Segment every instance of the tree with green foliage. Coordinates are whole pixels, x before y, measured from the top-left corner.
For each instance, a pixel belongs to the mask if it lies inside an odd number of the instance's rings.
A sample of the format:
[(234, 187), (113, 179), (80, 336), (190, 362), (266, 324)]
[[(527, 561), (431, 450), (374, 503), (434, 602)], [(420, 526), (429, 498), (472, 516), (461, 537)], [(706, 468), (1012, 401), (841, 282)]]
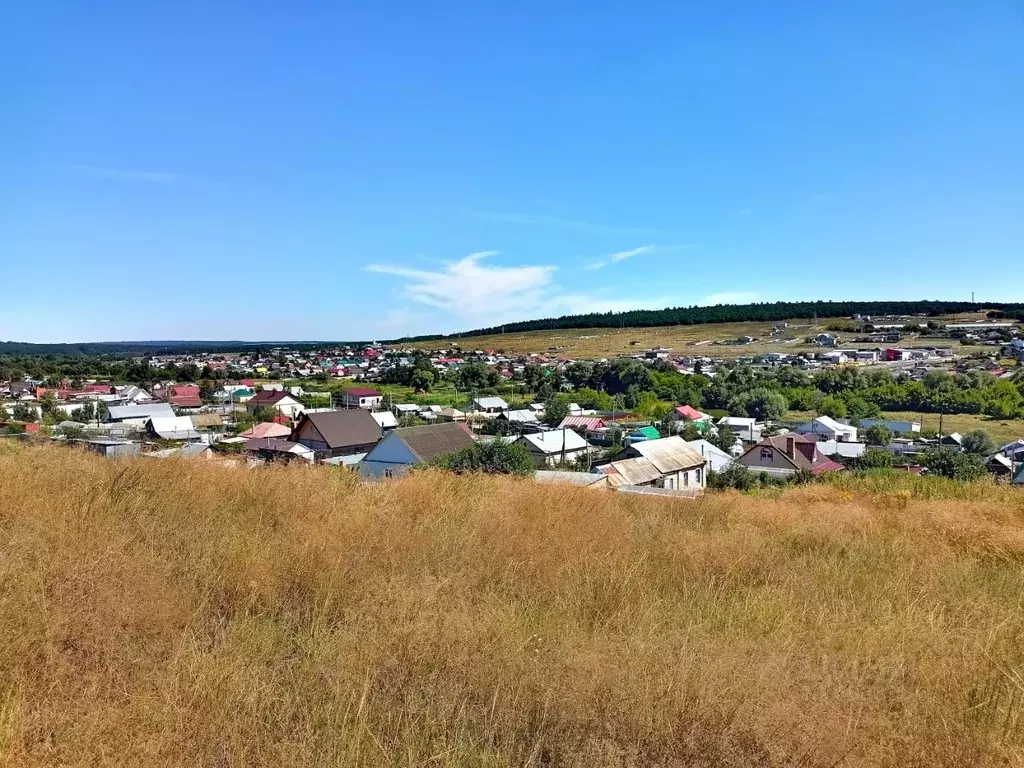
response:
[(483, 363), (475, 362), (461, 364), (457, 373), (457, 383), (460, 390), (471, 392), (476, 392), (496, 388), (500, 381), (500, 374)]
[(709, 471), (707, 475), (707, 487), (720, 490), (733, 489), (744, 491), (757, 487), (758, 479), (746, 466), (734, 462), (721, 472)]
[(569, 400), (565, 395), (559, 394), (554, 394), (545, 401), (544, 414), (544, 421), (551, 426), (556, 426), (560, 424), (565, 417), (569, 415)]
[(847, 408), (843, 399), (835, 395), (827, 395), (819, 399), (816, 408), (818, 414), (822, 416), (827, 416), (836, 419), (847, 417)]
[(922, 465), (927, 468), (930, 474), (957, 480), (969, 481), (976, 480), (986, 475), (987, 471), (984, 462), (979, 456), (964, 453), (952, 447), (938, 447), (927, 450), (922, 460)]
[(95, 417), (95, 409), (93, 403), (87, 401), (80, 407), (73, 410), (70, 416), (71, 420), (83, 423), (89, 423), (93, 421)]
[(884, 424), (875, 424), (865, 430), (865, 436), (869, 445), (883, 447), (887, 446), (892, 442), (893, 436), (892, 430)]
[(434, 383), (435, 379), (433, 372), (422, 368), (414, 368), (409, 377), (409, 386), (416, 392), (422, 393), (428, 391)]
[(594, 364), (586, 361), (577, 361), (570, 364), (565, 371), (565, 379), (576, 389), (591, 386), (594, 382), (593, 377), (595, 368)]
[(585, 387), (575, 391), (571, 397), (583, 408), (604, 411), (608, 411), (612, 410), (614, 404), (614, 400), (612, 396), (604, 392), (600, 392), (589, 387)]
[(891, 468), (894, 463), (893, 455), (888, 451), (877, 448), (868, 448), (856, 461), (857, 468), (864, 469), (880, 469)]
[(781, 419), (788, 409), (788, 403), (782, 394), (763, 387), (758, 387), (751, 390), (741, 392), (729, 401), (728, 408), (731, 415), (751, 417), (761, 421), (773, 421)]
[(434, 463), (437, 467), (461, 474), (471, 472), (526, 476), (532, 475), (536, 470), (533, 460), (528, 450), (521, 445), (496, 440), (485, 442), (479, 442), (455, 452), (445, 454), (437, 458)]
[(13, 420), (26, 423), (35, 423), (38, 419), (38, 415), (36, 409), (20, 402), (13, 407), (12, 416)]
[(736, 441), (735, 434), (731, 426), (727, 424), (722, 424), (717, 426), (717, 434), (713, 434), (708, 438), (710, 442), (720, 449), (731, 454), (731, 450)]
[(978, 456), (986, 457), (991, 455), (996, 452), (998, 446), (992, 437), (984, 429), (978, 429), (970, 432), (963, 436), (962, 441), (962, 447), (966, 453)]

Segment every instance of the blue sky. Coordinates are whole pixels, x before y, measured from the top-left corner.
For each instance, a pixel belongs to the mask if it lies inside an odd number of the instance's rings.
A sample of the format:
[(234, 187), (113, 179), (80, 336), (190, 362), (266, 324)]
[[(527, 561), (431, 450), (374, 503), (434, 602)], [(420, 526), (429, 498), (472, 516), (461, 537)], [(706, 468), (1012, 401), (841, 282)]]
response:
[(918, 298), (1024, 300), (1024, 8), (1018, 0), (959, 2), (488, 3), (184, 2), (36, 2), (6, 6), (0, 73), (0, 339), (47, 341), (177, 338), (369, 338), (453, 330), (571, 312), (748, 300)]

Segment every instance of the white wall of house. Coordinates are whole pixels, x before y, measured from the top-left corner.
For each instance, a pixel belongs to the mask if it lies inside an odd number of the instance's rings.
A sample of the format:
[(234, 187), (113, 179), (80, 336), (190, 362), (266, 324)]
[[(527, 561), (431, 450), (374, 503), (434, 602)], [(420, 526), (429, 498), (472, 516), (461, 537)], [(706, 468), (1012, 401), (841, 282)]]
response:
[[(551, 454), (546, 454), (533, 449), (530, 453), (534, 460), (535, 464), (538, 468), (548, 468), (556, 466), (563, 461), (563, 454), (561, 451)], [(574, 450), (568, 450), (564, 452), (564, 462), (573, 462), (580, 458), (585, 458), (587, 453), (587, 448)]]
[(679, 489), (698, 488), (702, 489), (706, 487), (706, 469), (702, 467), (675, 472), (664, 475), (655, 485), (661, 487), (668, 489)]

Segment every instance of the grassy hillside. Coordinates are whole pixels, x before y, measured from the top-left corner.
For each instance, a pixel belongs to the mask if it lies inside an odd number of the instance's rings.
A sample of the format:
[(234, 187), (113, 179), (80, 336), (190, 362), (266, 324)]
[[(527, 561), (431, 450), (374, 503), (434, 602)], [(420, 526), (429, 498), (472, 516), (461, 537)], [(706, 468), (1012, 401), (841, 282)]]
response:
[(0, 443), (0, 687), (0, 753), (7, 765), (358, 766), (1020, 765), (1024, 757), (1024, 495), (1008, 489), (932, 483), (901, 492), (888, 482), (803, 487), (771, 498), (718, 495), (695, 502), (633, 497), (503, 479), (424, 475), (370, 488), (327, 468), (238, 469), (174, 460), (106, 461), (58, 447), (14, 450)]
[[(791, 343), (773, 342), (770, 338), (771, 322), (723, 323), (654, 327), (590, 328), (543, 330), (472, 337), (397, 344), (402, 348), (432, 349), (458, 343), (464, 349), (500, 349), (508, 353), (545, 353), (582, 359), (608, 357), (630, 354), (655, 346), (670, 346), (675, 354), (694, 354), (726, 359), (761, 354), (772, 351), (791, 353), (813, 350), (821, 352), (821, 347), (804, 344), (802, 339), (826, 331), (829, 324), (848, 319), (840, 318), (819, 318), (816, 323), (809, 319), (789, 320), (789, 336), (797, 341)], [(905, 339), (901, 342), (883, 346), (957, 345), (958, 353), (967, 353), (991, 348), (959, 345), (955, 340), (925, 337)], [(855, 335), (842, 332), (843, 348), (876, 349), (880, 344), (856, 344), (846, 343)], [(719, 344), (706, 342), (731, 342), (742, 336), (751, 336), (759, 340), (748, 344)], [(961, 319), (977, 319), (976, 315), (965, 316)]]

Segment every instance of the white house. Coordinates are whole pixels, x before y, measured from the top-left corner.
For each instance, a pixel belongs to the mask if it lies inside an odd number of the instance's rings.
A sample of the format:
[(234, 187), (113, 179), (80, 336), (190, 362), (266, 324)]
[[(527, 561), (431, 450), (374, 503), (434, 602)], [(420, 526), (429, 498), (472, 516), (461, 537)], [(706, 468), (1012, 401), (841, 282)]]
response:
[(759, 442), (762, 436), (763, 424), (757, 422), (755, 418), (745, 417), (723, 417), (716, 423), (720, 426), (729, 426), (736, 437), (748, 442)]
[(687, 445), (691, 448), (696, 451), (707, 460), (707, 469), (710, 471), (721, 472), (729, 468), (733, 463), (733, 456), (727, 453), (708, 441), (703, 439), (697, 439), (699, 440), (687, 441)]
[(473, 410), (478, 412), (494, 414), (509, 410), (509, 406), (502, 398), (495, 396), (490, 396), (486, 397), (473, 398)]
[(368, 409), (375, 409), (379, 407), (383, 400), (383, 396), (381, 392), (371, 388), (358, 387), (345, 390), (342, 396), (343, 403), (346, 407), (350, 407)]
[(553, 466), (563, 462), (571, 462), (586, 456), (588, 445), (585, 439), (572, 429), (558, 429), (538, 433), (522, 435), (516, 442), (526, 448), (530, 453), (537, 467), (541, 468)]
[(609, 464), (599, 468), (603, 474), (608, 474), (612, 485), (616, 487), (623, 485), (649, 485), (669, 489), (692, 489), (696, 494), (706, 487), (706, 473), (707, 459), (691, 447), (679, 435), (665, 438), (638, 442), (628, 446)]
[(828, 416), (820, 416), (811, 421), (797, 426), (793, 431), (802, 435), (811, 434), (817, 436), (819, 440), (835, 440), (839, 442), (856, 442), (858, 429), (853, 426), (841, 423)]
[(118, 423), (127, 426), (143, 427), (150, 418), (170, 418), (176, 416), (170, 404), (162, 402), (145, 404), (117, 406), (110, 406), (105, 421), (111, 423)]

